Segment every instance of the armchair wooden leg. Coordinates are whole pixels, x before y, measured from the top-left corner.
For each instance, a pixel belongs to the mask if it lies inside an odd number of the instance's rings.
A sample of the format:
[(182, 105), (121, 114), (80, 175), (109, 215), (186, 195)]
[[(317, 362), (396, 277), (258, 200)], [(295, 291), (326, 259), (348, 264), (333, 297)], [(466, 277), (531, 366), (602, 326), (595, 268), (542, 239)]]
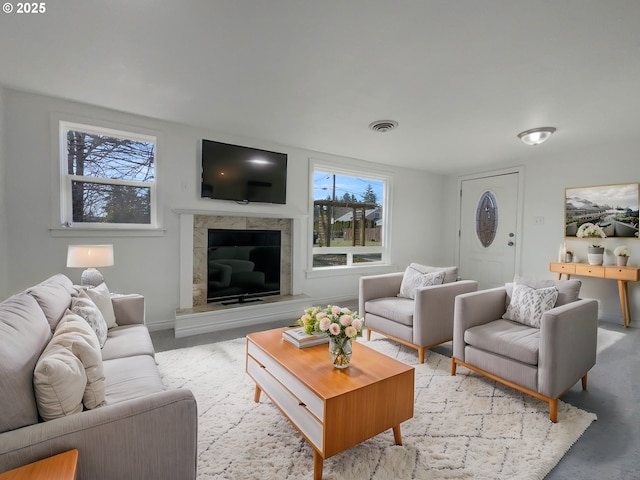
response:
[(457, 365), (454, 358), (452, 358), (451, 371), (451, 376), (455, 376), (456, 375), (456, 371)]
[(558, 411), (558, 399), (552, 399), (549, 401), (550, 413), (550, 418), (551, 422), (556, 423), (557, 423)]
[(371, 331), (368, 327), (367, 329), (367, 340), (370, 341), (371, 337)]
[(425, 357), (425, 348), (418, 348), (419, 363), (422, 364), (424, 363)]
[(585, 374), (582, 378), (581, 380), (582, 384), (582, 389), (585, 390), (587, 389), (587, 374)]

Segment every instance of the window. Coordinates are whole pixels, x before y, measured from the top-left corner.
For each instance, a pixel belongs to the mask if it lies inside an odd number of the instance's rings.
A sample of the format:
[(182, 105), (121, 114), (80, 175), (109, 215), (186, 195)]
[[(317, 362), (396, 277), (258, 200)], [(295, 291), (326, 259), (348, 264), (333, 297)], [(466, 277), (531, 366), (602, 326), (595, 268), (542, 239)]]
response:
[(385, 208), (385, 193), (390, 179), (354, 171), (338, 171), (334, 168), (315, 164), (313, 171), (313, 203), (312, 268), (317, 269), (331, 267), (351, 267), (369, 264), (380, 264), (386, 261), (386, 239), (384, 218)]
[(61, 199), (62, 223), (67, 226), (78, 224), (89, 227), (118, 227), (123, 228), (156, 226), (155, 187), (155, 162), (156, 138), (152, 136), (65, 122), (60, 122), (60, 156), (62, 177)]

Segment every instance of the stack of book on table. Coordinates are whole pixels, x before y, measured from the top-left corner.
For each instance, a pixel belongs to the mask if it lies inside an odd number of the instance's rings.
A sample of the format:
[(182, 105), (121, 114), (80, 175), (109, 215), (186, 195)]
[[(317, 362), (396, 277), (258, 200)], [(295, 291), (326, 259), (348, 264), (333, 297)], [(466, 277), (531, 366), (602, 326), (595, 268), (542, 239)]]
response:
[(286, 330), (282, 332), (283, 339), (291, 343), (299, 348), (303, 348), (326, 343), (329, 343), (329, 337), (325, 335), (312, 335), (305, 333), (303, 327), (294, 328)]

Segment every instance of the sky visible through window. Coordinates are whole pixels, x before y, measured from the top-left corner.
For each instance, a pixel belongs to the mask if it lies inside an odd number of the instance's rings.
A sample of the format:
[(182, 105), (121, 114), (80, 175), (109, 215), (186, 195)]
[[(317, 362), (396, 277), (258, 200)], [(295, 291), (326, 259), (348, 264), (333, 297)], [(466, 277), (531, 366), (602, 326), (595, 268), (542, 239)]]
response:
[[(358, 201), (362, 201), (369, 185), (370, 185), (374, 192), (378, 203), (382, 202), (383, 196), (383, 182), (378, 180), (335, 174), (335, 196), (336, 200), (342, 199), (346, 193), (355, 197)], [(323, 200), (328, 198), (332, 198), (334, 185), (334, 174), (324, 172), (314, 171), (314, 200)]]

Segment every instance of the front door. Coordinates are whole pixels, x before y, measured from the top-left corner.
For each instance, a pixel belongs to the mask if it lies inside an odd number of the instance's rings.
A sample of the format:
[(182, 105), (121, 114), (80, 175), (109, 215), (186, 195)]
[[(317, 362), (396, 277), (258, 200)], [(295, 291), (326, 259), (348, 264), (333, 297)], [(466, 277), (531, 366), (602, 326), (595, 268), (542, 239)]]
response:
[(461, 278), (472, 279), (479, 281), (479, 290), (501, 286), (514, 279), (517, 244), (518, 194), (519, 172), (511, 172), (503, 174), (462, 180), (461, 185), (460, 236), (459, 268)]

